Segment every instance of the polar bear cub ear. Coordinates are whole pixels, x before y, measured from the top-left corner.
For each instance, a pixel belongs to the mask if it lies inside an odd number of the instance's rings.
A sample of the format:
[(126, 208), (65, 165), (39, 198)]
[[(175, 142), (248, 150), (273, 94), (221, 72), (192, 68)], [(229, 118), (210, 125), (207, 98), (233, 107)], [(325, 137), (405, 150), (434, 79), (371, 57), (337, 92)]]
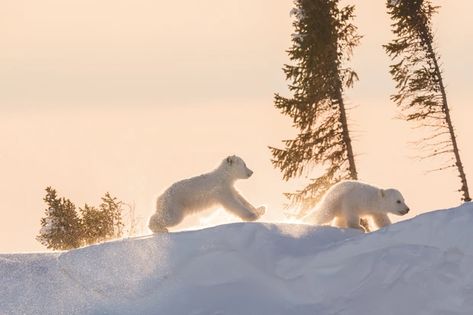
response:
[(226, 159), (227, 164), (232, 165), (233, 164), (233, 160), (232, 156), (228, 156)]
[(384, 189), (380, 189), (379, 192), (381, 197), (384, 198), (386, 195), (386, 193)]

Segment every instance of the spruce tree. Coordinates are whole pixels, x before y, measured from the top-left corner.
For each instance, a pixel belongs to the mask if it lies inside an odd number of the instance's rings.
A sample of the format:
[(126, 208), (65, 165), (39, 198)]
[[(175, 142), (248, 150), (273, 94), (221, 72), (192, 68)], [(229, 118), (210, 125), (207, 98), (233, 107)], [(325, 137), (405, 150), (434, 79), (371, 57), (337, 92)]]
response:
[(445, 164), (440, 166), (438, 170), (453, 168), (457, 169), (461, 184), (459, 190), (462, 194), (462, 200), (467, 201), (471, 200), (469, 193), (467, 181), (460, 155), (449, 107), (438, 54), (435, 48), (431, 22), (431, 18), (437, 11), (439, 7), (435, 6), (428, 0), (387, 0), (387, 9), (390, 16), (393, 21), (392, 28), (395, 38), (388, 44), (383, 47), (395, 63), (390, 66), (390, 72), (396, 84), (397, 92), (390, 97), (402, 111), (402, 115), (405, 120), (415, 122), (417, 126), (429, 127), (430, 135), (419, 141), (419, 147), (427, 150), (423, 158), (447, 157)]
[(108, 191), (102, 199), (102, 202), (98, 208), (103, 212), (106, 219), (106, 225), (107, 231), (106, 235), (108, 239), (115, 238), (120, 238), (123, 234), (124, 224), (122, 219), (123, 205), (116, 197), (112, 197)]
[(75, 206), (70, 200), (63, 198), (59, 198), (56, 191), (50, 187), (46, 187), (47, 195), (43, 198), (47, 205), (47, 209), (45, 211), (45, 216), (41, 220), (41, 228), (37, 240), (49, 249), (62, 250), (66, 250), (76, 248), (81, 246), (82, 232), (81, 221), (76, 212)]
[(85, 204), (84, 208), (81, 208), (80, 210), (82, 218), (83, 240), (87, 245), (101, 242), (107, 239), (110, 234), (110, 230), (114, 228), (110, 225), (109, 220), (106, 213), (92, 206)]
[(48, 248), (59, 250), (65, 250), (79, 247), (121, 237), (123, 235), (124, 225), (122, 217), (123, 207), (123, 203), (116, 198), (107, 193), (101, 199), (102, 201), (98, 208), (85, 204), (84, 208), (80, 208), (81, 218), (75, 210), (75, 205), (68, 199), (58, 197), (56, 191), (49, 186), (46, 190), (47, 193), (44, 199), (48, 207), (45, 211), (46, 216), (41, 219), (41, 228), (37, 240)]
[(348, 124), (346, 107), (343, 94), (345, 89), (351, 87), (358, 78), (356, 72), (345, 64), (350, 58), (354, 47), (358, 44), (361, 37), (356, 32), (357, 28), (352, 23), (354, 15), (354, 6), (339, 7), (339, 0), (295, 0), (295, 7), (291, 12), (295, 17), (293, 24), (295, 32), (292, 36), (292, 45), (288, 52), (292, 64), (286, 64), (283, 69), (287, 80), (291, 82), (288, 87), (293, 97), (284, 97), (275, 93), (274, 104), (282, 113), (292, 118), (293, 124), (299, 131), (295, 139), (284, 141), (285, 149), (270, 147), (273, 157), (272, 164), (282, 171), (284, 181), (309, 173), (316, 166), (320, 166), (324, 171), (301, 190), (286, 194), (290, 201), (290, 205), (298, 205), (301, 209), (301, 215), (315, 204), (329, 187), (343, 179), (358, 179)]
[(83, 236), (85, 244), (93, 244), (121, 237), (123, 234), (123, 230), (124, 226), (122, 218), (122, 202), (115, 197), (113, 197), (107, 192), (104, 197), (101, 198), (102, 202), (98, 208), (86, 205), (81, 210), (83, 230)]

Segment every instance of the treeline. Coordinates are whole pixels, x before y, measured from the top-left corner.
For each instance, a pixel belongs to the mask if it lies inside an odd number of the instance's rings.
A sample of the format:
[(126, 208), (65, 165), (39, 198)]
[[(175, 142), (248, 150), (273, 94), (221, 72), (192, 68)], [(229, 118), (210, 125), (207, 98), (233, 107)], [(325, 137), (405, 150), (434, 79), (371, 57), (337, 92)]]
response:
[[(300, 190), (286, 194), (289, 199), (289, 206), (299, 206), (301, 215), (316, 204), (330, 186), (343, 179), (359, 179), (354, 150), (351, 139), (344, 94), (358, 79), (356, 72), (349, 65), (353, 50), (359, 44), (361, 37), (354, 22), (355, 5), (340, 7), (339, 0), (294, 0), (295, 6), (291, 12), (294, 17), (292, 43), (288, 52), (291, 63), (284, 66), (283, 70), (289, 82), (290, 98), (275, 94), (274, 105), (283, 114), (292, 118), (293, 124), (299, 131), (295, 139), (284, 140), (284, 148), (270, 147), (273, 157), (273, 165), (281, 170), (285, 180), (310, 174), (315, 166), (324, 170)], [(423, 156), (428, 158), (443, 157), (446, 162), (438, 166), (439, 170), (455, 168), (460, 179), (459, 191), (464, 202), (471, 200), (449, 107), (439, 55), (436, 49), (431, 19), (440, 7), (432, 5), (431, 0), (386, 0), (386, 11), (392, 21), (392, 41), (383, 46), (393, 63), (388, 70), (396, 86), (396, 92), (391, 95), (391, 99), (398, 107), (404, 119), (426, 129), (430, 134), (419, 141), (419, 148), (423, 149)]]
[[(122, 237), (124, 233), (125, 224), (123, 219), (124, 207), (124, 203), (116, 198), (111, 196), (108, 192), (101, 198), (101, 203), (97, 206), (92, 206), (85, 204), (83, 208), (78, 208), (68, 199), (63, 197), (59, 197), (55, 189), (48, 186), (44, 200), (47, 206), (45, 210), (45, 215), (41, 220), (41, 228), (39, 234), (36, 238), (40, 243), (50, 249), (59, 250), (67, 250)], [(136, 223), (132, 217), (129, 230), (130, 234), (134, 231)]]

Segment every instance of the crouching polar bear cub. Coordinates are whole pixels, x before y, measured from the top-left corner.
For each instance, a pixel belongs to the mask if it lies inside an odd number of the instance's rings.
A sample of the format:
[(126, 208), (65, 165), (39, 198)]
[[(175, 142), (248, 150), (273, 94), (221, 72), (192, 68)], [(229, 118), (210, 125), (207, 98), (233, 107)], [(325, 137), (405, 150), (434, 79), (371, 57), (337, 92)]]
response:
[(373, 223), (379, 228), (390, 224), (391, 222), (387, 215), (389, 213), (397, 215), (404, 215), (409, 212), (409, 208), (405, 203), (403, 196), (397, 189), (382, 189), (357, 181), (342, 181), (332, 186), (324, 195), (313, 211), (307, 215), (302, 219), (306, 222), (314, 224), (321, 224), (328, 223), (334, 219), (333, 226), (354, 228), (364, 230), (364, 226), (360, 225), (360, 218), (364, 218), (369, 216), (373, 219)]
[(168, 188), (162, 195), (158, 197), (156, 205), (156, 211), (151, 217), (149, 221), (149, 229), (155, 233), (168, 231), (168, 227), (174, 226), (180, 223), (186, 215), (204, 210), (219, 205), (246, 221), (254, 221), (264, 214), (265, 210), (264, 206), (256, 208), (243, 198), (235, 188), (234, 184), (236, 180), (249, 178), (253, 173), (246, 165), (244, 161), (238, 156), (230, 156), (223, 160), (218, 168), (211, 172), (177, 182)]

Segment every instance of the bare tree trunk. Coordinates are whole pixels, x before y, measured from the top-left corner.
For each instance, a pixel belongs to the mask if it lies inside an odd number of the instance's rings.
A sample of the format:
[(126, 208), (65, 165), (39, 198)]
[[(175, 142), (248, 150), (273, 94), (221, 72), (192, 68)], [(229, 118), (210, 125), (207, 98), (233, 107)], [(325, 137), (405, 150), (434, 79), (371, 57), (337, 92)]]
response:
[(428, 41), (427, 44), (429, 53), (433, 61), (441, 93), (442, 99), (442, 109), (445, 114), (445, 118), (448, 128), (453, 149), (455, 160), (455, 165), (459, 173), (459, 176), (461, 180), (461, 187), (459, 191), (461, 191), (463, 195), (463, 201), (471, 201), (466, 176), (464, 171), (462, 162), (460, 157), (458, 145), (456, 140), (456, 136), (454, 130), (447, 101), (446, 93), (442, 78), (441, 73), (434, 50), (430, 41)]
[(343, 133), (342, 131), (343, 141), (347, 147), (347, 153), (349, 164), (349, 169), (350, 175), (352, 179), (357, 180), (358, 178), (355, 162), (354, 157), (354, 155), (351, 143), (351, 139), (349, 133), (348, 125), (346, 116), (345, 107), (343, 103), (341, 103), (340, 106), (340, 122), (342, 123)]
[(349, 164), (349, 170), (350, 178), (357, 181), (358, 177), (355, 162), (354, 155), (351, 142), (348, 125), (345, 105), (343, 99), (341, 89), (341, 82), (339, 82), (339, 87), (337, 95), (338, 100), (337, 100), (340, 107), (340, 115), (339, 120), (342, 126), (342, 132), (343, 142), (346, 146), (347, 152), (347, 156)]

